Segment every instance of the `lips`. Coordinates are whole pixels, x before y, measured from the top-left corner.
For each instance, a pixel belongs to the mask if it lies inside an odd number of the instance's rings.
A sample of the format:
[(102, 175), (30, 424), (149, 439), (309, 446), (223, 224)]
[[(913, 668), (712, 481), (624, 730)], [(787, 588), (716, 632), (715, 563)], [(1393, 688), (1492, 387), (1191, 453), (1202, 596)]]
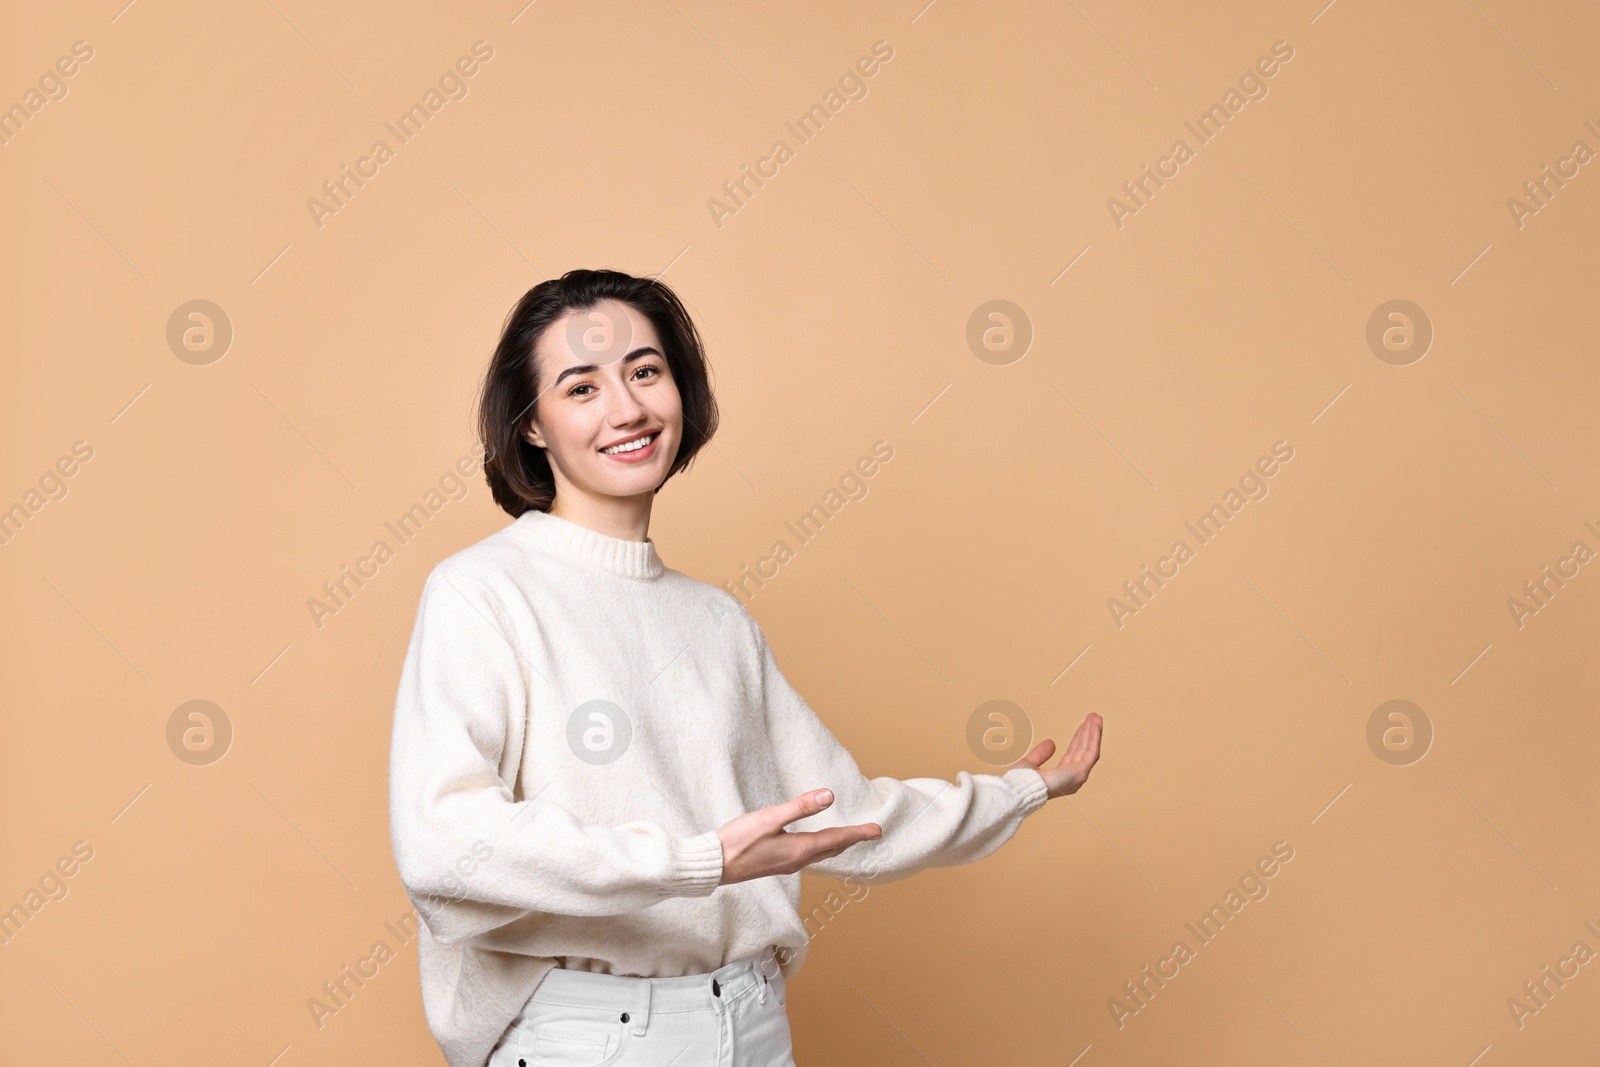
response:
[[(627, 437), (600, 450), (602, 454), (614, 459), (626, 459), (641, 458), (653, 452), (658, 440), (660, 431), (647, 431)], [(630, 445), (634, 447), (624, 447), (622, 451), (606, 452), (607, 447), (612, 449)], [(640, 440), (648, 443), (639, 445)]]
[(644, 437), (651, 436), (660, 433), (659, 428), (651, 430), (642, 431), (616, 440), (605, 446), (601, 446), (601, 450), (634, 441)]

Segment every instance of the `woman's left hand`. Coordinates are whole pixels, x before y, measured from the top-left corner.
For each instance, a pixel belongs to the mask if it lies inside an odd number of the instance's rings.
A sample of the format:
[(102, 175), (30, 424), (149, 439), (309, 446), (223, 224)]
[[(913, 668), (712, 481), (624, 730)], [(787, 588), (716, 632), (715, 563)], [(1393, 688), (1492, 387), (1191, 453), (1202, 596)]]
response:
[(1090, 712), (1079, 726), (1060, 761), (1055, 767), (1043, 766), (1055, 751), (1055, 742), (1045, 738), (1011, 768), (1030, 767), (1039, 771), (1045, 780), (1050, 798), (1076, 793), (1084, 783), (1099, 757), (1103, 721), (1100, 715)]

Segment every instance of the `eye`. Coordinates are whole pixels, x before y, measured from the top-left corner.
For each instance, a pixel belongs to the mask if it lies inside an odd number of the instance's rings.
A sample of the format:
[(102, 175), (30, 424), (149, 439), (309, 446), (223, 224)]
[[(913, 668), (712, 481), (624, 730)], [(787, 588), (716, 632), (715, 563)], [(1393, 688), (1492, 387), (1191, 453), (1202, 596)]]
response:
[[(646, 379), (660, 376), (664, 373), (663, 368), (655, 364), (641, 364), (635, 369), (634, 376), (637, 381), (642, 373)], [(583, 397), (591, 394), (588, 393), (580, 393), (579, 390), (591, 390), (595, 388), (591, 383), (579, 382), (571, 387), (565, 395), (569, 397)]]

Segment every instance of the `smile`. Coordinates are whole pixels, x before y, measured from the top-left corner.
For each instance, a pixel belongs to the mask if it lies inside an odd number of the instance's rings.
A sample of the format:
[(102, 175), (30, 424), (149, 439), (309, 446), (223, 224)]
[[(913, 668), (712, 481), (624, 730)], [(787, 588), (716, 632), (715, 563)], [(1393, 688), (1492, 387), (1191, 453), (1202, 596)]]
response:
[(611, 455), (621, 455), (640, 451), (649, 448), (658, 437), (658, 433), (652, 433), (643, 437), (614, 446), (601, 449), (602, 454)]

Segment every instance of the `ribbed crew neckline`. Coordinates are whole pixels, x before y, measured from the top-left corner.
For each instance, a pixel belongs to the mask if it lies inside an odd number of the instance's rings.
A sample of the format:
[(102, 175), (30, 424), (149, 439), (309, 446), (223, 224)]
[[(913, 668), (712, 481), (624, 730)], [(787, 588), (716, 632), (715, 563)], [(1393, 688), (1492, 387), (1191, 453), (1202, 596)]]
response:
[(514, 520), (507, 529), (512, 530), (528, 543), (547, 550), (569, 561), (595, 567), (616, 575), (637, 580), (652, 581), (660, 577), (665, 568), (652, 539), (637, 541), (614, 537), (543, 511), (529, 510)]

